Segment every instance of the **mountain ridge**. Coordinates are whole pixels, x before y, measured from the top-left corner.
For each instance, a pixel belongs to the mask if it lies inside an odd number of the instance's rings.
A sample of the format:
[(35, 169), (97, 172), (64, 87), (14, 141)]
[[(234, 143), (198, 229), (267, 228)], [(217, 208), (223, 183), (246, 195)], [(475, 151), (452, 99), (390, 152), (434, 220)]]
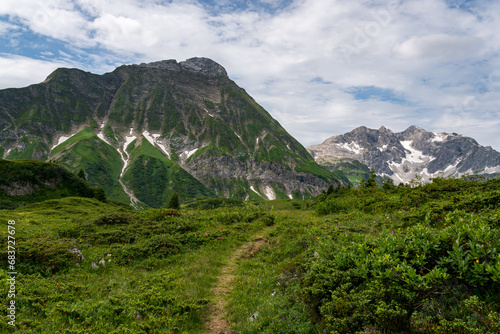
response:
[[(96, 173), (89, 173), (89, 183), (103, 184), (115, 199), (121, 200), (138, 191), (131, 183), (133, 178), (127, 175), (136, 159), (143, 160), (151, 170), (149, 175), (170, 175), (179, 180), (169, 179), (168, 190), (162, 198), (174, 192), (173, 186), (191, 174), (199, 183), (193, 182), (200, 196), (222, 196), (241, 199), (307, 198), (316, 195), (331, 184), (338, 185), (349, 183), (341, 172), (331, 173), (317, 165), (305, 148), (296, 140), (250, 96), (230, 79), (222, 66), (207, 58), (192, 58), (185, 61), (168, 60), (138, 65), (123, 65), (111, 72), (99, 75), (76, 69), (58, 69), (49, 75), (44, 82), (19, 89), (0, 90), (0, 156), (9, 159), (32, 158), (43, 161), (57, 159), (71, 170), (78, 168), (78, 160)], [(63, 144), (78, 133), (87, 144), (76, 147), (80, 153), (76, 154)], [(128, 158), (135, 149), (147, 154), (147, 160), (135, 155), (133, 159)], [(154, 150), (165, 156), (171, 162), (155, 157)], [(188, 193), (181, 193), (181, 200), (192, 199)], [(147, 143), (144, 139), (155, 149), (141, 149)], [(170, 174), (171, 167), (175, 165), (176, 173)], [(122, 182), (123, 189), (116, 188)]]
[(440, 176), (447, 177), (468, 174), (476, 174), (487, 175), (500, 173), (500, 153), (487, 146), (480, 146), (475, 139), (455, 133), (437, 132), (427, 131), (414, 125), (401, 132), (396, 133), (384, 127), (377, 129), (371, 129), (361, 126), (347, 133), (327, 138), (322, 144), (306, 147), (318, 164), (334, 169), (341, 163), (358, 161), (375, 170), (378, 175), (391, 178), (396, 184), (409, 182), (416, 175), (421, 176), (424, 181)]

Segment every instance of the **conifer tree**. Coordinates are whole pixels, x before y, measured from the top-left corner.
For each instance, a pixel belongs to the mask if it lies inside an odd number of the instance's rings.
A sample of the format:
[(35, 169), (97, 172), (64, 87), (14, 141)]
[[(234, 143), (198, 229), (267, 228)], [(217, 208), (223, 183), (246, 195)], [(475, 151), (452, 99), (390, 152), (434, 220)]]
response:
[(333, 193), (334, 192), (334, 188), (332, 184), (331, 184), (328, 189), (326, 194), (329, 195)]
[(86, 180), (86, 176), (84, 170), (82, 169), (80, 169), (77, 175), (79, 177), (84, 180)]
[(102, 202), (107, 202), (106, 194), (103, 188), (102, 188), (96, 187), (98, 188), (94, 188), (94, 198)]
[(180, 208), (178, 195), (175, 191), (171, 198), (169, 203), (168, 206), (169, 209), (178, 209)]
[(369, 177), (366, 181), (364, 186), (367, 188), (377, 188), (378, 186), (375, 180), (376, 176), (375, 170), (372, 168), (369, 173)]

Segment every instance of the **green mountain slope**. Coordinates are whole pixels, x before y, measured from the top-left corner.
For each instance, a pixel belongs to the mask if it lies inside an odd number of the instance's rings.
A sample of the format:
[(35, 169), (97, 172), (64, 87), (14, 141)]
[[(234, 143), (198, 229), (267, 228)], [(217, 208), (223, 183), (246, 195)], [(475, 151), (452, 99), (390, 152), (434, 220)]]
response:
[[(111, 198), (123, 201), (125, 197), (133, 198), (133, 194), (126, 194), (118, 182), (127, 154), (125, 146), (135, 139), (144, 136), (164, 158), (174, 162), (219, 196), (241, 199), (308, 198), (319, 193), (331, 184), (337, 185), (349, 183), (342, 173), (332, 173), (317, 165), (303, 146), (299, 143), (251, 97), (228, 77), (222, 66), (206, 58), (193, 58), (179, 63), (173, 60), (137, 65), (122, 66), (110, 73), (97, 75), (74, 69), (57, 69), (43, 83), (20, 89), (0, 90), (0, 144), (2, 157), (10, 159), (32, 158), (44, 161), (56, 158), (71, 169), (84, 168), (88, 174), (90, 182), (103, 185)], [(143, 184), (157, 179), (157, 177), (148, 178), (135, 167), (136, 173), (126, 178), (128, 184), (142, 184), (144, 189), (154, 189), (158, 184)], [(198, 190), (183, 190), (186, 199), (193, 195), (202, 196), (208, 191), (197, 186)], [(71, 140), (65, 139), (87, 129)]]
[(52, 163), (48, 163), (32, 160), (24, 160), (10, 161), (0, 159), (0, 209), (5, 208), (12, 208), (24, 204), (38, 202), (50, 199), (55, 199), (73, 196), (92, 198), (96, 196), (95, 188), (93, 188), (84, 180), (73, 174), (65, 168), (57, 164)]
[(142, 137), (138, 146), (133, 148), (130, 153), (131, 162), (126, 171), (123, 177), (123, 181), (141, 202), (146, 203), (152, 207), (166, 207), (170, 199), (174, 192), (178, 193), (181, 201), (187, 201), (188, 199), (208, 197), (214, 196), (214, 192), (210, 190), (199, 181), (183, 169), (176, 163), (170, 160), (143, 137)]
[(84, 129), (53, 149), (50, 154), (49, 158), (54, 160), (76, 173), (79, 169), (83, 169), (88, 176), (87, 179), (91, 185), (102, 187), (110, 198), (124, 202), (128, 202), (129, 198), (120, 185), (118, 181), (123, 164), (117, 150), (97, 137), (95, 133), (86, 126)]

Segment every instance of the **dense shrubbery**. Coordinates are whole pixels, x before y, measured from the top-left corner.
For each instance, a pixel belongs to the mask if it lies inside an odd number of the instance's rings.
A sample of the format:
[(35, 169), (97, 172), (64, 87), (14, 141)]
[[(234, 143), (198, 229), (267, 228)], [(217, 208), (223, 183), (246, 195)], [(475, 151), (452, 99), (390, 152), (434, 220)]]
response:
[[(321, 245), (320, 255), (308, 261), (304, 283), (304, 292), (309, 302), (318, 313), (326, 327), (335, 329), (340, 333), (352, 333), (373, 326), (378, 329), (392, 332), (416, 330), (416, 316), (422, 317), (430, 323), (440, 324), (439, 316), (448, 321), (456, 319), (456, 306), (467, 309), (462, 300), (479, 295), (490, 303), (499, 303), (500, 284), (500, 231), (494, 227), (499, 221), (494, 217), (486, 218), (460, 212), (454, 212), (446, 216), (445, 228), (438, 229), (419, 224), (403, 230), (385, 230), (376, 236), (342, 233), (329, 242)], [(440, 297), (457, 303), (451, 306), (443, 302)], [(480, 314), (475, 317), (477, 321), (488, 314)], [(440, 313), (434, 312), (438, 303)]]
[(500, 203), (499, 191), (500, 179), (481, 182), (475, 180), (437, 179), (432, 183), (412, 188), (408, 186), (388, 187), (381, 189), (363, 187), (334, 193), (317, 205), (317, 212), (322, 215), (329, 214), (345, 222), (348, 215), (359, 212), (373, 222), (360, 233), (345, 232), (328, 234), (329, 238), (308, 250), (309, 257), (302, 272), (303, 296), (321, 323), (322, 329), (330, 328), (332, 333), (354, 333), (366, 330), (374, 330), (391, 333), (407, 332), (424, 333), (497, 333), (500, 325), (500, 238), (498, 210)]
[[(17, 251), (21, 258), (18, 295), (20, 326), (26, 326), (26, 333), (59, 332), (62, 327), (75, 332), (114, 333), (160, 332), (175, 333), (203, 333), (203, 317), (210, 312), (211, 294), (221, 267), (252, 234), (268, 226), (259, 242), (260, 250), (249, 248), (235, 263), (234, 278), (228, 283), (228, 316), (235, 331), (245, 333), (422, 333), (442, 334), (463, 333), (491, 334), (500, 332), (500, 180), (481, 181), (473, 179), (437, 179), (432, 183), (414, 187), (385, 185), (381, 188), (366, 183), (358, 189), (333, 189), (309, 201), (287, 200), (252, 202), (211, 199), (193, 202), (180, 210), (156, 209), (138, 212), (93, 199), (73, 198), (47, 201), (9, 211), (0, 211), (3, 220), (16, 218)], [(85, 257), (84, 262), (68, 250), (79, 249)], [(0, 294), (6, 295), (7, 284), (0, 285)], [(0, 279), (5, 281), (5, 271), (0, 270)], [(91, 262), (99, 263), (97, 269), (91, 267)]]

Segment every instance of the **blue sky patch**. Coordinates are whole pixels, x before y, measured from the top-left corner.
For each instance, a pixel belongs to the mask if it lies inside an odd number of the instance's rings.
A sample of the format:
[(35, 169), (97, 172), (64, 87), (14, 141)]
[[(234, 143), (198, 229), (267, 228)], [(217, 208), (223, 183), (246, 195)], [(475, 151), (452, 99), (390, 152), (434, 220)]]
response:
[(316, 77), (314, 78), (309, 82), (314, 83), (324, 84), (326, 85), (331, 84), (333, 83), (329, 81), (325, 81), (324, 78), (320, 77)]
[(384, 101), (401, 104), (405, 104), (408, 102), (401, 95), (397, 93), (393, 90), (381, 88), (374, 86), (360, 86), (349, 88), (346, 92), (352, 95), (357, 100), (375, 100)]

